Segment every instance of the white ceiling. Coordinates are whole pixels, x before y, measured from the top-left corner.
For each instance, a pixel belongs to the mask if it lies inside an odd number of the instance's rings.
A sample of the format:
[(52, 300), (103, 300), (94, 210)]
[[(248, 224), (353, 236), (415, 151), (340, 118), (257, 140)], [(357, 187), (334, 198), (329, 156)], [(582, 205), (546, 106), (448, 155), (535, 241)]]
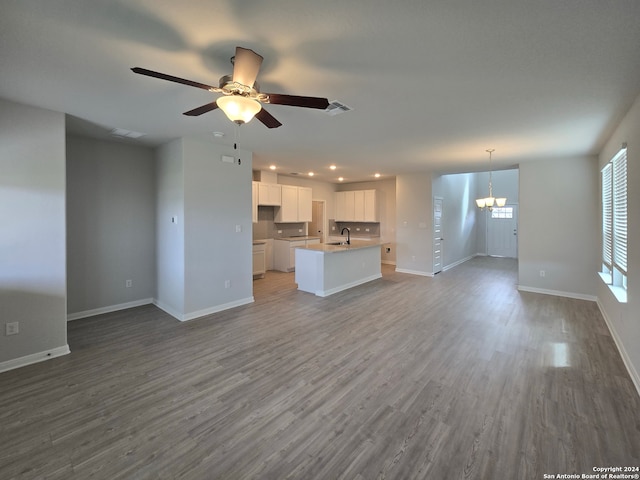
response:
[[(254, 167), (263, 168), (274, 162), (282, 173), (316, 171), (316, 179), (334, 181), (340, 174), (348, 181), (368, 180), (376, 170), (386, 176), (417, 171), (448, 173), (487, 170), (487, 148), (495, 148), (494, 167), (506, 168), (526, 161), (598, 153), (605, 138), (640, 92), (640, 1), (634, 0), (328, 0), (219, 0), (0, 0), (0, 97), (69, 114), (69, 130), (105, 138), (114, 126), (147, 134), (143, 138), (126, 142), (156, 145), (183, 135), (210, 136), (212, 131), (225, 132), (220, 142), (232, 144), (235, 127), (220, 110), (192, 118), (181, 113), (213, 100), (213, 93), (132, 73), (129, 68), (138, 66), (216, 86), (219, 78), (233, 70), (229, 60), (237, 45), (251, 48), (265, 57), (258, 80), (264, 92), (327, 97), (348, 104), (354, 111), (332, 117), (321, 111), (277, 105), (265, 108), (285, 125), (270, 130), (255, 120), (239, 129), (239, 147), (254, 151)], [(327, 168), (332, 162), (339, 166), (335, 173)]]

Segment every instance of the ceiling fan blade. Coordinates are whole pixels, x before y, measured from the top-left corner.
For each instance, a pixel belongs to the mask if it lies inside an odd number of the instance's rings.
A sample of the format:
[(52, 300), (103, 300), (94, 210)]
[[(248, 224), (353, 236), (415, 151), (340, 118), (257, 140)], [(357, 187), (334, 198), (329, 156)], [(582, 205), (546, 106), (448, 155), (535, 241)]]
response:
[(161, 73), (138, 67), (130, 68), (135, 73), (161, 79), (170, 81), (211, 91), (218, 91), (220, 90), (216, 87), (189, 80), (173, 76)]
[(268, 103), (272, 104), (276, 104), (310, 108), (321, 109), (325, 109), (329, 106), (329, 102), (326, 98), (302, 96), (298, 96), (278, 94), (270, 94), (266, 94), (269, 98)]
[(282, 124), (268, 112), (263, 108), (254, 116), (268, 128), (279, 128)]
[(189, 111), (183, 113), (184, 115), (191, 116), (198, 116), (208, 112), (214, 110), (219, 107), (215, 101), (201, 106)]
[(240, 47), (236, 47), (236, 51), (234, 59), (233, 81), (249, 87), (253, 87), (263, 60), (263, 57), (252, 50)]

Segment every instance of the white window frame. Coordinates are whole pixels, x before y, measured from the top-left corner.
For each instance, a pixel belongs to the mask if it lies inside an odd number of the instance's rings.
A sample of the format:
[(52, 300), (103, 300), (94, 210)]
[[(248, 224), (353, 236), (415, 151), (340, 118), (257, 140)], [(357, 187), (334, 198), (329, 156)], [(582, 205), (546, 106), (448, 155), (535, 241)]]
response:
[(601, 278), (609, 287), (620, 303), (627, 303), (627, 205), (628, 201), (627, 182), (627, 154), (626, 143), (622, 148), (601, 170), (602, 232), (602, 270), (600, 274)]

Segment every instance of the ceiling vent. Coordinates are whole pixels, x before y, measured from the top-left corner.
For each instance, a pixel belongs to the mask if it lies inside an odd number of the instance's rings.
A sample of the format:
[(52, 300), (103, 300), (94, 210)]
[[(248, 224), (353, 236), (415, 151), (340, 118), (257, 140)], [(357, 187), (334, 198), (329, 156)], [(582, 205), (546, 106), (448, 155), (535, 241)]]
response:
[(111, 135), (116, 137), (125, 138), (129, 138), (136, 139), (141, 137), (145, 135), (144, 133), (137, 132), (124, 129), (116, 128), (115, 128), (110, 131)]
[(328, 107), (324, 110), (328, 115), (333, 116), (346, 112), (353, 110), (352, 108), (336, 100), (330, 102)]

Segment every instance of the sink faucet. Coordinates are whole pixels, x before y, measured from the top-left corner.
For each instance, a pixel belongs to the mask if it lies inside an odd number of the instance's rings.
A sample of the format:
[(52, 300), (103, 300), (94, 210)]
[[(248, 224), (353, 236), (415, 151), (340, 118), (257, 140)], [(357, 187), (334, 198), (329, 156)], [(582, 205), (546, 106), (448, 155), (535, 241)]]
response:
[(347, 232), (347, 242), (346, 240), (347, 245), (350, 245), (350, 229), (346, 227), (344, 227), (341, 231), (341, 235), (345, 235), (344, 234), (345, 229)]

